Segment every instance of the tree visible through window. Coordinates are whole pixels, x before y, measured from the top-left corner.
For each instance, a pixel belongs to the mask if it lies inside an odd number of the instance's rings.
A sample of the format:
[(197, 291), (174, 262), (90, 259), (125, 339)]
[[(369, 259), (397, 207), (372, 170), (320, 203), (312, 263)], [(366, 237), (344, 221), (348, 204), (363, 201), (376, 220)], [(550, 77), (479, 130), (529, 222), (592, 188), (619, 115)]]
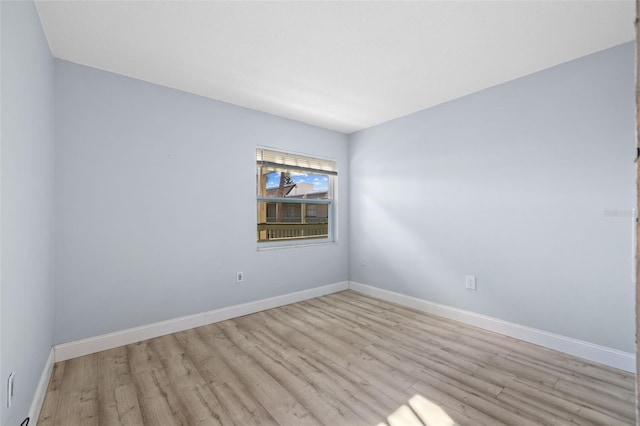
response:
[(263, 149), (257, 149), (257, 242), (332, 239), (333, 184), (337, 173), (335, 161)]

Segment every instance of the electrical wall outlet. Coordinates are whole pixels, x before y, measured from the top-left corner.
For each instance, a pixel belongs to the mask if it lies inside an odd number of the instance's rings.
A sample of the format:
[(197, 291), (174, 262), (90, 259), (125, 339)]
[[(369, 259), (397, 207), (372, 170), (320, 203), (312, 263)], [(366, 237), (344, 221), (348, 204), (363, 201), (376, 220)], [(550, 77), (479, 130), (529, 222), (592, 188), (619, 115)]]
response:
[(12, 405), (12, 401), (14, 393), (14, 384), (15, 374), (13, 371), (9, 376), (7, 382), (7, 407), (11, 407)]
[(367, 258), (363, 256), (363, 257), (360, 258), (360, 265), (364, 267), (368, 266), (367, 265)]
[(469, 275), (465, 276), (465, 285), (466, 289), (472, 290), (476, 290), (476, 277), (474, 276)]
[(236, 282), (239, 283), (243, 282), (244, 280), (244, 276), (243, 272), (237, 272), (236, 275)]

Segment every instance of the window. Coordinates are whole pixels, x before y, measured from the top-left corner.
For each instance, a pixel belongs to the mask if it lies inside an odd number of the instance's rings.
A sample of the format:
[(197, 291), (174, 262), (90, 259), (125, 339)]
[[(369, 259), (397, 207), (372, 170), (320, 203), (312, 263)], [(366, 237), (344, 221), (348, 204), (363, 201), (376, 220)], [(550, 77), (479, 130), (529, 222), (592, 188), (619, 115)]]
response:
[(333, 203), (334, 181), (337, 175), (337, 170), (335, 161), (257, 148), (257, 241), (261, 243), (285, 241), (292, 242), (303, 240), (323, 240), (331, 241), (333, 237)]

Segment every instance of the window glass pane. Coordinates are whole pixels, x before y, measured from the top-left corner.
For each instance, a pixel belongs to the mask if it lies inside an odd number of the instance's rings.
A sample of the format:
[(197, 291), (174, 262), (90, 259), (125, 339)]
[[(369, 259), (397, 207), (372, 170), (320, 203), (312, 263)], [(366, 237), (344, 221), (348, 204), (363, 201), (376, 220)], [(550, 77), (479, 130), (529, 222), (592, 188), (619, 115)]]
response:
[(275, 171), (263, 168), (262, 171), (265, 181), (265, 192), (263, 196), (267, 197), (319, 199), (329, 199), (330, 176), (326, 175), (309, 173)]
[(258, 202), (258, 217), (261, 218), (261, 212), (264, 212), (262, 216), (263, 220), (258, 222), (258, 241), (273, 241), (299, 239), (328, 238), (329, 205), (325, 204), (316, 205), (303, 203), (284, 203)]

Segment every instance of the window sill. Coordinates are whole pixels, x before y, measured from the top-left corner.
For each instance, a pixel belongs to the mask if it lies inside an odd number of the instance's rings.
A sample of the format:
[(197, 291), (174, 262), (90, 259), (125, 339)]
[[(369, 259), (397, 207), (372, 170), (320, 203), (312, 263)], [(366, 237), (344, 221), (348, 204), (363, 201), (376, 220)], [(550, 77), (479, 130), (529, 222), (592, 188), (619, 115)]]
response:
[(335, 245), (339, 244), (335, 241), (326, 241), (324, 242), (304, 243), (292, 244), (288, 242), (286, 244), (278, 245), (274, 245), (267, 243), (263, 243), (264, 245), (258, 245), (256, 249), (258, 251), (267, 251), (285, 249), (292, 249), (308, 247), (313, 247)]

